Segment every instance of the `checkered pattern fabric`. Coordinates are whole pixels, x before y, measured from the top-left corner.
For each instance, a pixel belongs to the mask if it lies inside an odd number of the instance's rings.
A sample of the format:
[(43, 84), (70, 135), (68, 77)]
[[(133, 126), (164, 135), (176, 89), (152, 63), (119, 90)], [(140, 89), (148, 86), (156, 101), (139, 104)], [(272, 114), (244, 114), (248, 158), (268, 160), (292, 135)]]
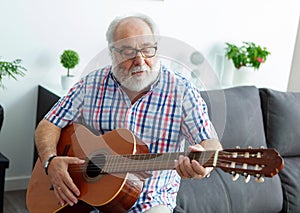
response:
[[(152, 85), (150, 90), (133, 104), (114, 78), (112, 74), (112, 67), (109, 66), (93, 72), (84, 77), (70, 89), (66, 96), (62, 97), (54, 106), (45, 117), (49, 121), (62, 128), (76, 120), (80, 117), (83, 117), (85, 123), (96, 129), (102, 134), (118, 128), (126, 128), (130, 130), (140, 139), (147, 144), (151, 153), (178, 152), (184, 150), (185, 141), (188, 141), (191, 145), (216, 136), (215, 131), (209, 119), (207, 111), (207, 107), (200, 95), (199, 91), (192, 86), (188, 80), (178, 73), (173, 72), (162, 66), (160, 75), (157, 81)], [(156, 205), (167, 205), (172, 210), (176, 204), (176, 197), (180, 182), (180, 178), (175, 170), (167, 170), (165, 171), (153, 171), (151, 178), (146, 179), (143, 190), (134, 206), (128, 211), (132, 213), (142, 212)]]

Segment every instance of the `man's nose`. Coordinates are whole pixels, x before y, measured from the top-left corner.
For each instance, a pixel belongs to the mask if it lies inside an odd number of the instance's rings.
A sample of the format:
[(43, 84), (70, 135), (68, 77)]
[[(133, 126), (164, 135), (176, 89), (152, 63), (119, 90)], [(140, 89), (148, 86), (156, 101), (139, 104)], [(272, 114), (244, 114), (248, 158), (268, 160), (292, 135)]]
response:
[(142, 52), (138, 52), (135, 58), (134, 59), (134, 64), (137, 65), (143, 65), (145, 63), (145, 59), (141, 53)]

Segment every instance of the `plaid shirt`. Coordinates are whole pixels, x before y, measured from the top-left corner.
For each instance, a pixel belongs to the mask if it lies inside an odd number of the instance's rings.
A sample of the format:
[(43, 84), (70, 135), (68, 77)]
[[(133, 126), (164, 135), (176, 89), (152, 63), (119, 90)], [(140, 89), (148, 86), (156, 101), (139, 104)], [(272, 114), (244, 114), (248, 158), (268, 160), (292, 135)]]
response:
[[(100, 70), (95, 71), (82, 78), (74, 87), (70, 89), (67, 95), (59, 100), (45, 117), (49, 121), (62, 128), (81, 117), (82, 116), (87, 124), (98, 130), (102, 134), (118, 128), (126, 128), (130, 130), (140, 139), (147, 144), (151, 153), (177, 152), (184, 151), (185, 139), (192, 145), (206, 139), (216, 137), (214, 129), (209, 119), (206, 105), (199, 93), (182, 75), (171, 71), (162, 66), (160, 76), (147, 93), (133, 104), (114, 78), (112, 74), (111, 65)], [(153, 171), (151, 178), (146, 179), (143, 190), (134, 206), (128, 212), (133, 213), (142, 212), (156, 205), (167, 205), (172, 211), (176, 205), (176, 197), (180, 182), (180, 178), (175, 170), (166, 170), (164, 171)]]

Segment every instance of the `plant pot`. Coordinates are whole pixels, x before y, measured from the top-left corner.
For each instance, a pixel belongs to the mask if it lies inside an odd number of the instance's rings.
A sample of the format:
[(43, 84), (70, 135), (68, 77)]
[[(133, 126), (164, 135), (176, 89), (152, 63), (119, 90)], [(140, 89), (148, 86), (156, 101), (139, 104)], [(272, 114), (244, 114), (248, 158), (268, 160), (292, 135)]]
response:
[(63, 76), (61, 76), (61, 85), (63, 90), (67, 90), (69, 89), (75, 84), (76, 80), (75, 76), (73, 75), (69, 76), (65, 75)]
[(222, 84), (225, 86), (231, 86), (233, 82), (233, 77), (235, 69), (233, 64), (231, 60), (225, 59), (224, 62), (224, 64), (222, 76)]
[(240, 69), (236, 69), (234, 70), (233, 83), (234, 86), (253, 85), (254, 85), (254, 81), (256, 74), (254, 68), (250, 67), (241, 67)]

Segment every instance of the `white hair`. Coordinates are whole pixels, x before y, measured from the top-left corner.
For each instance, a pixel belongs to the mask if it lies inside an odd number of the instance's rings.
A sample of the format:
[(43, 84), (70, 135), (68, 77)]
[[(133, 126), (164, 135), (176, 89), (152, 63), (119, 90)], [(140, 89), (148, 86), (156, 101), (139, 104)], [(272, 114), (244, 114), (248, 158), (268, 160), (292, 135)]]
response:
[(159, 35), (158, 27), (157, 26), (154, 22), (149, 16), (142, 14), (132, 14), (134, 15), (130, 15), (120, 16), (116, 17), (110, 24), (107, 30), (106, 34), (106, 38), (108, 43), (108, 47), (112, 47), (111, 46), (114, 41), (114, 34), (116, 29), (120, 23), (124, 20), (128, 18), (136, 18), (141, 20), (145, 22), (150, 28), (154, 36), (155, 35)]

